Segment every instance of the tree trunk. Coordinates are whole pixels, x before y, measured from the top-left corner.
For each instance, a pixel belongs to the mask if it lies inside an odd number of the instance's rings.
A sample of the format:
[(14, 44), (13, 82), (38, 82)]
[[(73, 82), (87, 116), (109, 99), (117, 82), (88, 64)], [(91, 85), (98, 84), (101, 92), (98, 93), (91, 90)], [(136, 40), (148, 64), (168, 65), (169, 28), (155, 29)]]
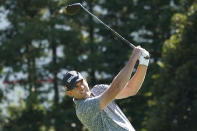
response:
[(58, 105), (59, 97), (58, 89), (57, 76), (57, 66), (56, 68), (57, 62), (57, 48), (55, 44), (56, 43), (52, 43), (52, 62), (54, 66), (55, 67), (51, 69), (54, 69), (52, 70), (53, 74), (53, 78), (54, 76), (53, 81), (53, 86), (55, 94), (54, 99), (54, 104), (57, 105)]
[(26, 46), (27, 60), (27, 66), (28, 78), (28, 82), (30, 95), (31, 95), (31, 91), (33, 86), (32, 74), (32, 70), (31, 66), (32, 68), (31, 63), (30, 49), (30, 45), (29, 44), (27, 45)]

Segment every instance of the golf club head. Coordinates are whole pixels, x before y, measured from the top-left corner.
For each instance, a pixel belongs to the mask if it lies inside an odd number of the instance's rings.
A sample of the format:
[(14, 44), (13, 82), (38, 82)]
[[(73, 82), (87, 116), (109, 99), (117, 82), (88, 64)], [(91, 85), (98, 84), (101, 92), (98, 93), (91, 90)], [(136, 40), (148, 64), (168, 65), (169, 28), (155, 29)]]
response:
[(70, 15), (74, 15), (78, 13), (82, 5), (79, 3), (76, 3), (72, 4), (67, 6), (67, 7), (60, 9), (59, 13), (61, 14), (64, 13)]
[(66, 7), (67, 14), (72, 15), (74, 15), (78, 13), (81, 8), (82, 5), (80, 3), (77, 3), (69, 5)]

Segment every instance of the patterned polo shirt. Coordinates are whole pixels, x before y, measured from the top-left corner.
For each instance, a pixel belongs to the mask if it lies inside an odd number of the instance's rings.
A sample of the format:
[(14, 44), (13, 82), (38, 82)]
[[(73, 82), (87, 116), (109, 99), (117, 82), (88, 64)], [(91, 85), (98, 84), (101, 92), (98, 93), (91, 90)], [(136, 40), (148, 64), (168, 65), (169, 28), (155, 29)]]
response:
[(100, 97), (103, 92), (110, 86), (108, 85), (97, 85), (93, 87), (91, 91), (93, 93), (94, 97), (86, 98), (87, 99), (77, 100), (73, 99), (76, 105), (76, 112), (77, 116), (82, 123), (83, 125), (87, 127), (89, 131), (135, 131), (135, 130), (129, 121), (118, 106), (113, 100), (109, 105), (104, 108), (104, 110), (100, 110)]

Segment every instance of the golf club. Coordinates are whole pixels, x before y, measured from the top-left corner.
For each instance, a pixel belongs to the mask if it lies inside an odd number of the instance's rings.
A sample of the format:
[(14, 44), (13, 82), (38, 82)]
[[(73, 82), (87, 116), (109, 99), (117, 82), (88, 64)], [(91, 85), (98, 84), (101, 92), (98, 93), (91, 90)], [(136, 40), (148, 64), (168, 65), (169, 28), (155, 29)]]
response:
[[(114, 30), (107, 25), (96, 16), (90, 12), (80, 3), (75, 3), (70, 5), (69, 5), (65, 8), (62, 9), (58, 12), (63, 13), (65, 13), (70, 15), (74, 15), (79, 12), (81, 8), (85, 11), (90, 15), (96, 19), (102, 24), (109, 30), (112, 32), (119, 38), (129, 45), (130, 47), (135, 48), (135, 46), (126, 39), (119, 34)], [(145, 58), (148, 59), (150, 58)]]

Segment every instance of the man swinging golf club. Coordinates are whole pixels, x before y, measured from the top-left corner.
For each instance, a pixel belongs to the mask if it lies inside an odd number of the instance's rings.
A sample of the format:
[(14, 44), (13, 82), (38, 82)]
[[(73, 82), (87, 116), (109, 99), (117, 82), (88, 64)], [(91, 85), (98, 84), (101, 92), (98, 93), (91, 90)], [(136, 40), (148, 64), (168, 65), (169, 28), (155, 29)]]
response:
[[(75, 107), (77, 116), (84, 126), (88, 128), (88, 130), (93, 131), (135, 131), (135, 130), (129, 121), (118, 106), (114, 101), (116, 99), (122, 99), (127, 98), (136, 94), (141, 87), (145, 77), (149, 61), (149, 53), (144, 49), (138, 46), (139, 47), (135, 47), (130, 58), (125, 66), (121, 70), (109, 85), (96, 85), (90, 90), (87, 83), (86, 79), (82, 77), (80, 73), (76, 71), (70, 71), (65, 74), (63, 78), (64, 87), (66, 88), (66, 92), (69, 96), (73, 97), (73, 100), (77, 107)], [(136, 72), (130, 80), (130, 77), (137, 60), (139, 60), (139, 64), (137, 68)]]

